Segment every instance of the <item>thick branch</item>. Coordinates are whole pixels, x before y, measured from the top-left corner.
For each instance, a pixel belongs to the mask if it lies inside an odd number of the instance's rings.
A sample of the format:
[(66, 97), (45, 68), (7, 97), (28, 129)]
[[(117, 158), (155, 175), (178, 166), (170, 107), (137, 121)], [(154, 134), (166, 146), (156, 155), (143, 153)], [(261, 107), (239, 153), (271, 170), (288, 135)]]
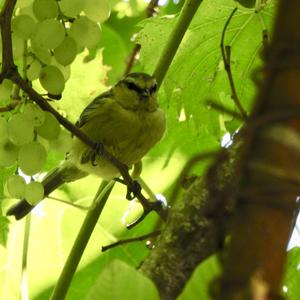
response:
[[(209, 175), (209, 180), (214, 182), (214, 198), (210, 194), (207, 187), (207, 180), (203, 177), (196, 180), (185, 193), (177, 207), (173, 207), (170, 217), (165, 229), (155, 243), (155, 247), (150, 253), (149, 257), (143, 263), (141, 270), (154, 281), (159, 291), (162, 300), (172, 300), (177, 298), (196, 267), (210, 255), (219, 251), (222, 247), (224, 231), (223, 224), (223, 220), (216, 214), (212, 215), (212, 208), (218, 204), (212, 204), (210, 201), (215, 198), (225, 190), (230, 194), (230, 190), (235, 190), (235, 186), (228, 186), (228, 183), (234, 185), (233, 175), (232, 170), (234, 169), (225, 152), (221, 152), (219, 156), (216, 172)], [(224, 207), (219, 207), (219, 214), (224, 215)], [(230, 154), (233, 158), (236, 151), (231, 148)], [(223, 194), (221, 200), (223, 204), (227, 203)]]
[(12, 43), (11, 34), (11, 20), (13, 12), (16, 2), (16, 0), (12, 0), (8, 1), (8, 0), (4, 3), (0, 16), (1, 35), (2, 39), (2, 73), (0, 76), (0, 83), (7, 76), (7, 72), (11, 71), (10, 70), (15, 68), (13, 57)]
[[(300, 157), (298, 144), (300, 140), (300, 123), (299, 118), (281, 119), (280, 124), (272, 122), (248, 131), (240, 158), (240, 195), (237, 200), (236, 216), (233, 221), (232, 239), (229, 246), (227, 259), (224, 266), (220, 298), (226, 300), (257, 298), (264, 299), (281, 299), (281, 283), (286, 255), (286, 246), (289, 238), (294, 212), (297, 206), (296, 199), (299, 194), (299, 175)], [(300, 3), (296, 0), (286, 1), (282, 0), (279, 7), (272, 44), (268, 50), (268, 58), (265, 69), (265, 78), (258, 94), (255, 107), (250, 122), (265, 116), (300, 110), (299, 90), (300, 72), (299, 66), (300, 60), (300, 33), (298, 29), (300, 14)]]

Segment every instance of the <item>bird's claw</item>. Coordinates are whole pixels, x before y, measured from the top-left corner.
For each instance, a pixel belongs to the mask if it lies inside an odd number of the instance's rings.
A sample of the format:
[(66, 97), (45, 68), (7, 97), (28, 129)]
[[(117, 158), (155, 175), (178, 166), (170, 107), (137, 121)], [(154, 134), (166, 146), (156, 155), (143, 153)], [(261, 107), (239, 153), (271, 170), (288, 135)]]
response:
[(93, 153), (91, 157), (91, 163), (93, 166), (97, 166), (96, 159), (98, 156), (102, 156), (103, 155), (104, 147), (102, 143), (96, 143)]
[(132, 200), (141, 192), (141, 188), (140, 184), (136, 181), (135, 180), (133, 181), (132, 182), (130, 186), (128, 184), (127, 189), (126, 199), (128, 200)]

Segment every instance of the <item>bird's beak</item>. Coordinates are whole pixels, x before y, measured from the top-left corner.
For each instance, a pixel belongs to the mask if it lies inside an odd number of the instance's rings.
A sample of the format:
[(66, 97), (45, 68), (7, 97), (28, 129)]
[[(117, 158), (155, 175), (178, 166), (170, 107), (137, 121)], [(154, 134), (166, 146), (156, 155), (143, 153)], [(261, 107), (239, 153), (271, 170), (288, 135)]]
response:
[(144, 91), (141, 95), (143, 100), (145, 100), (149, 99), (150, 95), (150, 91)]

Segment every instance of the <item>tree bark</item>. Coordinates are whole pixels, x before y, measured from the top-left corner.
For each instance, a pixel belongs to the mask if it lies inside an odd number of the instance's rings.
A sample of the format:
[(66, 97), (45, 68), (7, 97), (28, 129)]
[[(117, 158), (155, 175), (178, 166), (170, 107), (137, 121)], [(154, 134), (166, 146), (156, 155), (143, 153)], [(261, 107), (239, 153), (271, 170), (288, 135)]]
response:
[(289, 239), (294, 216), (298, 206), (296, 200), (299, 194), (300, 140), (300, 68), (300, 33), (299, 29), (300, 9), (300, 2), (295, 0), (288, 1), (282, 0), (279, 5), (272, 42), (268, 51), (264, 71), (264, 79), (259, 91), (254, 109), (245, 136), (245, 142), (240, 155), (240, 194), (237, 200), (237, 205), (231, 233), (232, 237), (229, 247), (223, 273), (220, 299), (224, 300), (245, 299), (281, 299), (281, 283), (286, 256), (286, 247)]
[[(229, 210), (229, 204), (233, 201), (225, 201), (226, 195), (232, 196), (230, 192), (224, 195), (224, 191), (230, 191), (235, 190), (233, 176), (233, 169), (234, 156), (236, 152), (236, 146), (221, 152), (218, 160), (214, 163), (214, 167), (207, 177), (200, 177), (189, 187), (180, 201), (179, 205), (171, 210), (168, 222), (162, 234), (155, 242), (155, 247), (142, 265), (141, 271), (155, 282), (160, 294), (160, 299), (167, 300), (175, 299), (180, 293), (196, 267), (204, 260), (221, 249), (223, 245), (224, 235), (224, 216)], [(214, 183), (213, 187), (210, 186), (209, 182)]]

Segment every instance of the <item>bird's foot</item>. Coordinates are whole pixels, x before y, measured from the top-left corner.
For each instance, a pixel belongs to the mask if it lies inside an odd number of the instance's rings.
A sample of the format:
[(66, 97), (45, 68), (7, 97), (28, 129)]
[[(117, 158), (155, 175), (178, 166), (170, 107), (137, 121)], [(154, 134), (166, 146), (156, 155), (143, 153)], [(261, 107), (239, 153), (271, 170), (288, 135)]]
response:
[(130, 185), (127, 185), (127, 189), (126, 198), (128, 200), (132, 200), (137, 197), (137, 196), (141, 191), (141, 187), (139, 183), (136, 181), (134, 179)]
[(97, 142), (95, 145), (95, 147), (92, 154), (91, 159), (91, 163), (93, 166), (97, 166), (96, 160), (98, 156), (102, 156), (104, 151), (104, 147), (102, 143), (101, 142)]
[(139, 195), (142, 189), (140, 185), (137, 181), (133, 180), (130, 185), (126, 184), (124, 180), (119, 178), (117, 178), (113, 179), (117, 182), (121, 183), (127, 186), (127, 188), (126, 199), (131, 201), (132, 200), (135, 198), (139, 198), (136, 196)]

